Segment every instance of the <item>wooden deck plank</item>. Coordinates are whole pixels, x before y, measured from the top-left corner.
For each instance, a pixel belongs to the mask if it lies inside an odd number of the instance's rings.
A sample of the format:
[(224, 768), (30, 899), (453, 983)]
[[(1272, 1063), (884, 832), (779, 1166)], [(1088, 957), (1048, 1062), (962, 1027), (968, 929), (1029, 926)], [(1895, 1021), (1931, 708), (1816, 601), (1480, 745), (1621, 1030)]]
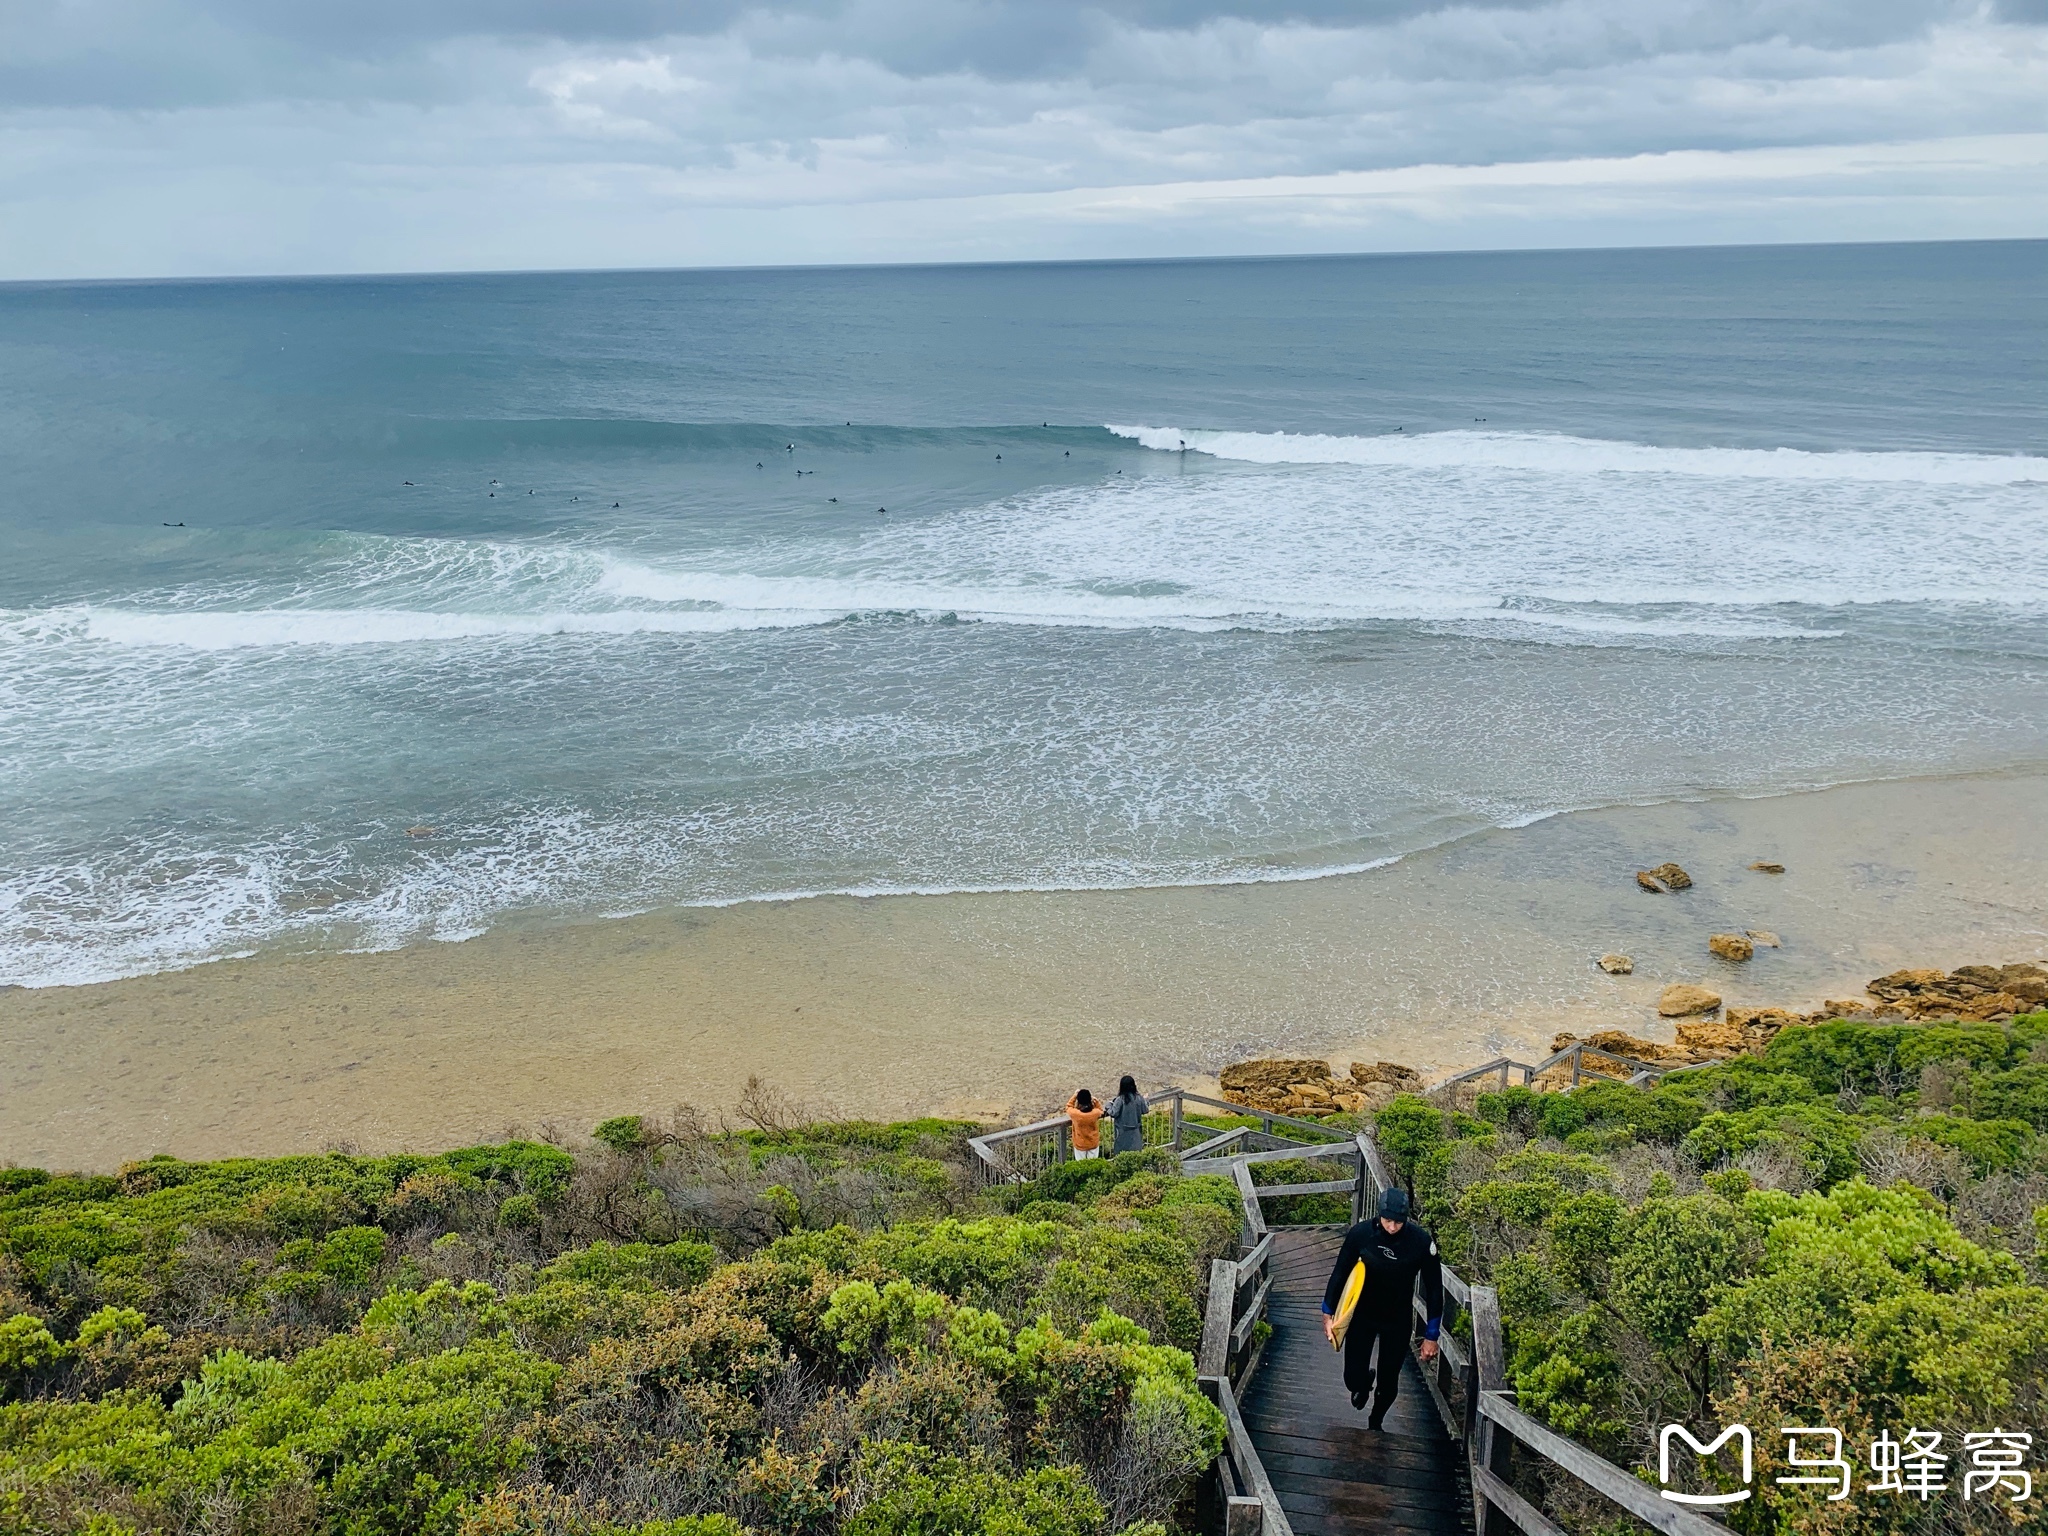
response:
[(1269, 1319), (1275, 1332), (1242, 1406), (1246, 1426), (1297, 1536), (1361, 1536), (1376, 1531), (1398, 1536), (1460, 1536), (1471, 1531), (1471, 1501), (1464, 1485), (1461, 1449), (1443, 1427), (1412, 1356), (1403, 1361), (1401, 1391), (1382, 1434), (1365, 1428), (1366, 1413), (1352, 1407), (1341, 1379), (1341, 1363), (1321, 1336), (1320, 1311), (1323, 1289), (1343, 1234), (1338, 1229), (1294, 1230), (1273, 1230)]

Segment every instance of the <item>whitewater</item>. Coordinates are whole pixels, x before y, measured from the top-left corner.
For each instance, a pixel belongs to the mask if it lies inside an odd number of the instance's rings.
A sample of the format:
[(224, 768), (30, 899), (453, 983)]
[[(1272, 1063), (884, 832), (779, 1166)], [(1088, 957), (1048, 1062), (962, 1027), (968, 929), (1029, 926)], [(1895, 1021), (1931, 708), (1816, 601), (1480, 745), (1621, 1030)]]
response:
[[(2028, 398), (2042, 354), (2033, 268), (1951, 249), (1940, 256), (1645, 254), (1542, 265), (1549, 308), (1529, 306), (1531, 258), (1471, 259), (1451, 300), (1421, 266), (1247, 264), (909, 273), (485, 278), (452, 287), (140, 285), (75, 304), (63, 290), (0, 290), (0, 363), (12, 364), (0, 570), (0, 984), (76, 984), (275, 948), (378, 948), (526, 923), (816, 894), (1088, 889), (1322, 878), (1575, 809), (2048, 763), (2048, 455)], [(1953, 272), (1976, 261), (1984, 314), (1959, 318)], [(1774, 306), (1795, 305), (1803, 346), (1788, 349)]]

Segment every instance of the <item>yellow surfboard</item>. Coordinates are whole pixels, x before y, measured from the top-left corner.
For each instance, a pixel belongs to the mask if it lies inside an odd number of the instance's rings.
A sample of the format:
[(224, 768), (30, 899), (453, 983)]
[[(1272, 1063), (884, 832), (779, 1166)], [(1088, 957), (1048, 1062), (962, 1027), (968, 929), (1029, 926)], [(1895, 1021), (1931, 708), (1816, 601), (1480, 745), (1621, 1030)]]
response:
[(1342, 1290), (1334, 1316), (1330, 1335), (1333, 1348), (1341, 1351), (1345, 1337), (1363, 1291), (1367, 1276), (1366, 1265), (1361, 1261), (1356, 1263)]

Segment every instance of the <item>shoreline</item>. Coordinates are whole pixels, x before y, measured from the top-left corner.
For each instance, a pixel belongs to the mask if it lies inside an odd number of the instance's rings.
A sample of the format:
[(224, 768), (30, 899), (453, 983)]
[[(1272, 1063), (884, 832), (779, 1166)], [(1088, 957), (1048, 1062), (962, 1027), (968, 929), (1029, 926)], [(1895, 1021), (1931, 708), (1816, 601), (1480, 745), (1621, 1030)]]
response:
[[(1707, 799), (1569, 812), (1464, 837), (1355, 873), (1204, 886), (772, 899), (596, 920), (510, 926), (464, 941), (364, 953), (270, 953), (115, 981), (0, 992), (0, 1162), (102, 1169), (161, 1150), (189, 1157), (309, 1151), (344, 1142), (368, 1151), (432, 1149), (554, 1123), (576, 1135), (611, 1113), (729, 1105), (754, 1072), (821, 1112), (889, 1118), (925, 1113), (999, 1119), (1060, 1102), (1078, 1081), (1203, 1084), (1228, 1061), (1267, 1053), (1402, 1061), (1427, 1075), (1547, 1044), (1552, 1033), (1618, 1027), (1668, 1040), (1653, 1000), (1668, 981), (1703, 981), (1737, 1004), (1817, 1005), (1895, 967), (2040, 959), (2048, 954), (2048, 770), (1884, 781), (1767, 797)], [(1770, 928), (1786, 942), (1742, 966), (1707, 955), (1709, 931)], [(1669, 858), (1693, 871), (1694, 890), (1654, 897), (1635, 888), (1633, 872)], [(1633, 976), (1606, 977), (1591, 958), (1614, 948), (1635, 957)], [(1786, 864), (1782, 877), (1749, 871), (1762, 858)]]

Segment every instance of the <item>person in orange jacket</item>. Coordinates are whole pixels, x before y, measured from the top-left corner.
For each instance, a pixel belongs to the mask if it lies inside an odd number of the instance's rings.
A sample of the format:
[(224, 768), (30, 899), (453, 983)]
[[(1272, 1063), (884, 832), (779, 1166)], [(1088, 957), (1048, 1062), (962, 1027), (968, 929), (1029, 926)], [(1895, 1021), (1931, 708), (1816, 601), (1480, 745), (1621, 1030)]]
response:
[(1100, 1158), (1100, 1122), (1104, 1113), (1103, 1107), (1095, 1100), (1087, 1087), (1081, 1087), (1065, 1107), (1071, 1126), (1071, 1147), (1076, 1160), (1088, 1160)]

